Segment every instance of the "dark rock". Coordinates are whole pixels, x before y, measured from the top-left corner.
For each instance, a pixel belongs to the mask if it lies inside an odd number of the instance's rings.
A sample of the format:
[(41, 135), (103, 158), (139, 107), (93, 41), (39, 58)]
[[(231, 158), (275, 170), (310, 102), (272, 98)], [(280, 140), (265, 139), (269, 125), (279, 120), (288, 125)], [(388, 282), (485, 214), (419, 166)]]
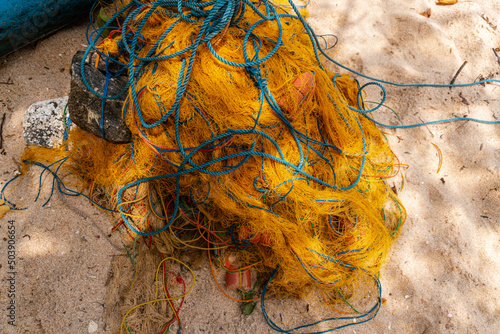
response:
[[(100, 124), (101, 120), (102, 106), (102, 99), (88, 90), (82, 78), (80, 65), (82, 61), (84, 53), (83, 51), (78, 51), (73, 58), (71, 69), (71, 87), (68, 104), (68, 108), (71, 113), (71, 120), (81, 128), (99, 137), (103, 137)], [(106, 100), (104, 111), (104, 118), (103, 127), (105, 140), (115, 143), (126, 143), (131, 142), (132, 137), (130, 131), (125, 124), (122, 118), (122, 109), (126, 96), (125, 92), (118, 100)], [(88, 83), (96, 92), (103, 94), (106, 78), (102, 65), (97, 69), (87, 60), (84, 66), (85, 76)], [(120, 77), (110, 79), (108, 85), (107, 96), (114, 96), (119, 94), (127, 84), (127, 76), (118, 76)]]

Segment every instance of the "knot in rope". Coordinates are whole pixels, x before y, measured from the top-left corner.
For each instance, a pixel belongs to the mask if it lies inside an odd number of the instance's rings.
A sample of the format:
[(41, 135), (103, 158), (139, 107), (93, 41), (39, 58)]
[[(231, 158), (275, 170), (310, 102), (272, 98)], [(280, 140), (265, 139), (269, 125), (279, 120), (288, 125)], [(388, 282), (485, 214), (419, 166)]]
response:
[(255, 87), (260, 88), (267, 86), (267, 79), (263, 78), (261, 74), (260, 69), (256, 66), (247, 66), (245, 68), (250, 75), (254, 82)]

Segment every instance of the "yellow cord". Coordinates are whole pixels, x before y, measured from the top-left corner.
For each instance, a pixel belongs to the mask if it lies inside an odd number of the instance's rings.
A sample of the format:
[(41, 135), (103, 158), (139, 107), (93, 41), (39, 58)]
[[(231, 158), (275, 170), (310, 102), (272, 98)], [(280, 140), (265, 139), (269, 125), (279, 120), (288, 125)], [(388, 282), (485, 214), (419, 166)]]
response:
[(176, 261), (182, 265), (187, 268), (193, 277), (193, 282), (187, 292), (180, 296), (176, 297), (156, 299), (136, 305), (127, 311), (122, 320), (120, 328), (120, 334), (124, 333), (123, 332), (123, 328), (125, 321), (127, 317), (131, 312), (137, 308), (150, 304), (156, 303), (156, 302), (176, 300), (180, 299), (184, 297), (190, 293), (194, 286), (196, 281), (196, 277), (192, 269), (183, 262), (179, 260), (172, 257), (169, 257), (162, 260), (157, 267), (155, 280), (158, 281), (158, 274), (161, 266), (165, 261), (170, 260)]
[(143, 218), (142, 216), (134, 215), (122, 211), (121, 206), (125, 205), (139, 202), (146, 198), (146, 196), (142, 196), (144, 197), (134, 200), (121, 202), (117, 209), (121, 214), (134, 218), (139, 218), (139, 219)]
[(439, 172), (442, 166), (443, 158), (442, 152), (440, 148), (435, 144), (431, 142), (432, 146), (433, 145), (438, 149), (439, 153), (439, 166), (436, 173), (440, 173)]

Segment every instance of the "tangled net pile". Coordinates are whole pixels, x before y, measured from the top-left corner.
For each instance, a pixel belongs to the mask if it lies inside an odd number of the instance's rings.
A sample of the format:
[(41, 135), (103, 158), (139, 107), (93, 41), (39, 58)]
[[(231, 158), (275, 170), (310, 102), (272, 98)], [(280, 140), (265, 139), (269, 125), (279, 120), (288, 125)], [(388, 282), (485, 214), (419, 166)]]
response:
[[(263, 313), (271, 327), (280, 331), (307, 330), (307, 326), (283, 330), (270, 319), (265, 311), (265, 299), (272, 295), (301, 297), (312, 290), (320, 290), (326, 300), (340, 315), (328, 319), (331, 329), (342, 327), (357, 317), (359, 323), (373, 318), (381, 304), (378, 274), (390, 247), (405, 220), (404, 210), (395, 193), (384, 181), (397, 173), (400, 166), (382, 133), (367, 116), (362, 94), (364, 88), (347, 76), (335, 74), (325, 69), (320, 57), (325, 51), (293, 2), (234, 0), (193, 1), (167, 0), (150, 2), (134, 0), (113, 3), (117, 13), (96, 34), (84, 57), (97, 50), (105, 60), (108, 77), (128, 72), (129, 80), (122, 93), (128, 94), (122, 115), (134, 138), (131, 144), (112, 144), (79, 130), (72, 131), (67, 142), (57, 150), (32, 149), (25, 152), (24, 161), (40, 161), (44, 155), (59, 158), (52, 171), (67, 170), (97, 190), (89, 197), (103, 205), (95, 193), (104, 194), (106, 206), (121, 215), (120, 226), (135, 239), (139, 236), (149, 239), (162, 254), (169, 255), (176, 249), (196, 248), (215, 253), (221, 265), (230, 257), (244, 270), (252, 268), (264, 283), (261, 296)], [(119, 98), (106, 95), (106, 87), (87, 88), (105, 100)], [(110, 64), (119, 65), (120, 70), (112, 74)], [(112, 32), (105, 38), (98, 36), (107, 29)], [(74, 194), (60, 185), (62, 192)]]

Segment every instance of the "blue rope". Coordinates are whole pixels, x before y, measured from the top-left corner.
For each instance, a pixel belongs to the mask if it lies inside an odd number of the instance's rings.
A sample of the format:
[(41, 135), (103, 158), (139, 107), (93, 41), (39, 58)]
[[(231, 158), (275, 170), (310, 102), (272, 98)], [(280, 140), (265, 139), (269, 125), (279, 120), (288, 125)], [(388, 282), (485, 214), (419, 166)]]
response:
[[(317, 334), (329, 333), (339, 329), (367, 322), (374, 318), (378, 312), (381, 306), (382, 287), (378, 278), (361, 268), (355, 268), (358, 270), (369, 276), (374, 281), (378, 297), (374, 306), (366, 312), (357, 316), (350, 316), (334, 317), (321, 320), (305, 325), (299, 326), (289, 329), (284, 329), (280, 327), (269, 317), (265, 304), (265, 297), (269, 285), (278, 272), (280, 267), (278, 265), (264, 286), (261, 296), (261, 307), (264, 318), (269, 326), (274, 330), (281, 333), (295, 334), (298, 330), (310, 328), (320, 324), (324, 324), (329, 322), (343, 320), (345, 324), (333, 327), (329, 329), (318, 331), (308, 331), (308, 333)], [(352, 321), (356, 319), (356, 323)]]

